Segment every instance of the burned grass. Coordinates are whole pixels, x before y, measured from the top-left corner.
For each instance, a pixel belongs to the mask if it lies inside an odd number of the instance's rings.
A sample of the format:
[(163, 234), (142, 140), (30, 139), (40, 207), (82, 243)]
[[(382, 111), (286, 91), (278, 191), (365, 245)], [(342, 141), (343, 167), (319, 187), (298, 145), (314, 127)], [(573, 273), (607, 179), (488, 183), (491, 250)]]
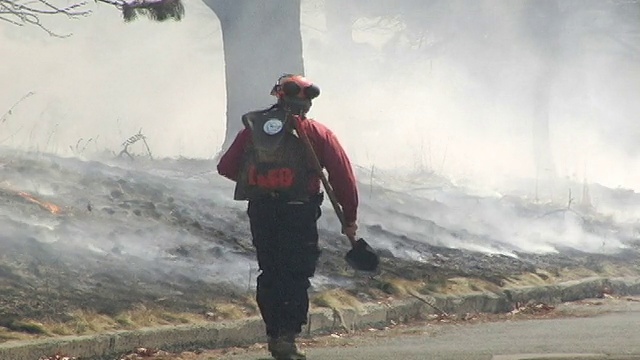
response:
[[(0, 341), (30, 338), (86, 334), (154, 326), (173, 325), (236, 319), (259, 314), (252, 292), (224, 285), (191, 280), (180, 276), (172, 277), (166, 274), (161, 281), (157, 276), (128, 272), (126, 266), (115, 272), (113, 266), (94, 266), (78, 267), (75, 262), (67, 264), (58, 247), (54, 256), (52, 246), (26, 239), (7, 248), (8, 242), (1, 242), (0, 269)], [(329, 277), (333, 276), (351, 280), (351, 286), (327, 288), (312, 293), (312, 306), (336, 309), (359, 306), (364, 303), (406, 298), (414, 294), (464, 294), (478, 292), (500, 293), (506, 287), (552, 284), (556, 282), (599, 275), (604, 276), (618, 276), (639, 275), (637, 269), (626, 261), (618, 261), (614, 258), (604, 259), (599, 271), (585, 266), (590, 259), (575, 257), (571, 264), (555, 265), (551, 257), (539, 263), (534, 272), (530, 272), (531, 263), (524, 263), (518, 268), (514, 259), (504, 259), (460, 251), (447, 250), (448, 261), (441, 262), (438, 266), (383, 256), (381, 271), (377, 274), (358, 274), (344, 267), (341, 252), (324, 251), (318, 273)], [(483, 263), (492, 264), (484, 269), (476, 266)]]
[[(201, 181), (189, 177), (174, 181), (143, 171), (115, 169), (101, 164), (64, 165), (28, 159), (24, 161), (6, 161), (3, 170), (12, 184), (24, 183), (25, 176), (39, 180), (43, 193), (57, 194), (57, 198), (40, 194), (20, 195), (14, 186), (0, 185), (0, 210), (3, 232), (0, 236), (0, 341), (97, 333), (106, 331), (237, 319), (258, 314), (253, 292), (257, 272), (244, 209), (227, 206), (198, 187)], [(372, 246), (378, 237), (394, 246), (389, 249), (380, 249), (381, 260), (380, 271), (376, 274), (353, 272), (343, 259), (349, 245), (341, 235), (324, 229), (320, 230), (323, 248), (316, 275), (324, 280), (312, 290), (312, 306), (329, 308), (356, 307), (368, 302), (380, 302), (409, 297), (413, 294), (461, 294), (479, 292), (501, 293), (506, 287), (552, 284), (556, 282), (594, 276), (621, 276), (638, 275), (638, 245), (619, 255), (593, 254), (569, 250), (543, 255), (517, 253), (513, 256), (496, 255), (432, 245), (427, 241), (391, 231), (380, 225), (369, 225), (367, 230)], [(224, 275), (206, 274), (206, 267), (220, 263)], [(167, 229), (165, 233), (175, 237), (160, 244), (157, 238), (159, 229)], [(458, 236), (470, 236), (432, 225), (433, 231)], [(422, 256), (415, 259), (401, 255), (407, 249)], [(57, 205), (63, 212), (51, 211), (52, 207), (44, 204)], [(211, 184), (205, 182), (204, 189), (210, 192)], [(227, 274), (237, 276), (234, 280), (226, 279)], [(81, 193), (79, 187), (91, 189)]]

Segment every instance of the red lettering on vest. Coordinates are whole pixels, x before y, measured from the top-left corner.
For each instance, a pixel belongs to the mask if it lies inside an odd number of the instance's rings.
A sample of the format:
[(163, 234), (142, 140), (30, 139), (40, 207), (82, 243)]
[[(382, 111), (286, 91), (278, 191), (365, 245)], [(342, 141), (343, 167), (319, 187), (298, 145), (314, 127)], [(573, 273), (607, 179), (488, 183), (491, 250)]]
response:
[(282, 169), (278, 169), (278, 175), (279, 183), (280, 183), (282, 187), (288, 188), (292, 186), (293, 186), (294, 180), (294, 175), (292, 170), (288, 168), (280, 168)]
[(294, 173), (292, 169), (288, 168), (280, 168), (268, 170), (266, 174), (259, 174), (255, 166), (251, 165), (248, 170), (248, 184), (252, 186), (257, 186), (269, 190), (290, 188), (294, 182)]

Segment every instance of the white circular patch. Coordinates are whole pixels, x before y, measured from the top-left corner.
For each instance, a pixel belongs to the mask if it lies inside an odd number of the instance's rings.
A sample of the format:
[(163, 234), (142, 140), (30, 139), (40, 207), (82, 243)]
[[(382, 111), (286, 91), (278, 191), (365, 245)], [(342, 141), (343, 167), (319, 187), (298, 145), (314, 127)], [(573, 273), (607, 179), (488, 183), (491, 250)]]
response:
[(282, 130), (283, 126), (283, 122), (281, 120), (277, 119), (268, 119), (270, 120), (266, 121), (263, 127), (264, 132), (268, 134), (269, 135), (273, 135), (278, 133)]

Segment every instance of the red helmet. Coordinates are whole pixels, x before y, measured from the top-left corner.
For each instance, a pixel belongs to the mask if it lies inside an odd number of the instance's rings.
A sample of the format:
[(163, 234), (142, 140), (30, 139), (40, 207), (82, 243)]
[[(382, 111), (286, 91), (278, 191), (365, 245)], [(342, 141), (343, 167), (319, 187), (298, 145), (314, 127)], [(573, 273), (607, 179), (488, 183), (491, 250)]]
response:
[(280, 77), (274, 86), (271, 91), (271, 95), (275, 96), (279, 99), (285, 100), (311, 100), (320, 95), (320, 89), (310, 81), (301, 75), (285, 74)]

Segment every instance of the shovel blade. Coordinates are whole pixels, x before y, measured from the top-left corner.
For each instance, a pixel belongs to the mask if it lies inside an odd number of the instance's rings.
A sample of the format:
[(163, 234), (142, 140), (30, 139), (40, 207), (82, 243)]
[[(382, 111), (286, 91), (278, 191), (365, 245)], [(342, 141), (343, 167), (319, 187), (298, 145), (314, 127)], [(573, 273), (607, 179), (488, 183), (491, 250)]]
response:
[(349, 250), (345, 256), (345, 259), (350, 266), (357, 270), (364, 271), (373, 272), (377, 270), (379, 263), (379, 257), (373, 250), (365, 240), (361, 238), (362, 239), (357, 240), (355, 244), (350, 251)]

